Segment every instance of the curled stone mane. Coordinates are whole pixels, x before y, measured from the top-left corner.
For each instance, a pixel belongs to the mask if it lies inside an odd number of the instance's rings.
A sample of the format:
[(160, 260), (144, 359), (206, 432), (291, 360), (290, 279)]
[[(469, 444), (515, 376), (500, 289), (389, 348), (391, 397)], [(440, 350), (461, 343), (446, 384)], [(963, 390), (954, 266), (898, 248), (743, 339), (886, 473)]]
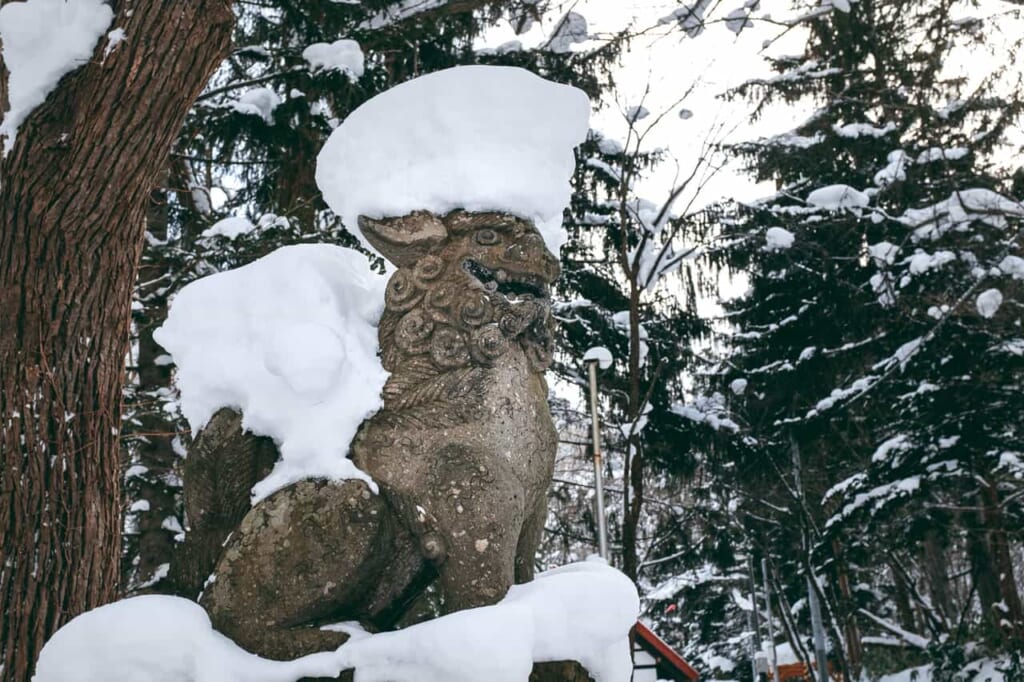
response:
[[(448, 384), (442, 391), (450, 398), (475, 393), (472, 384), (483, 379), (483, 370), (493, 366), (514, 349), (520, 349), (531, 371), (541, 373), (552, 363), (553, 345), (550, 286), (559, 275), (559, 264), (547, 251), (541, 237), (531, 223), (508, 214), (453, 212), (441, 218), (423, 213), (395, 219), (360, 222), (365, 234), (401, 267), (390, 277), (379, 333), (383, 366), (393, 374), (384, 390), (386, 407), (408, 410), (417, 406), (425, 385)], [(387, 239), (393, 235), (433, 235), (443, 230), (446, 237), (417, 248), (404, 244), (403, 254), (396, 257), (396, 246)], [(452, 417), (465, 416), (464, 409), (447, 412)]]

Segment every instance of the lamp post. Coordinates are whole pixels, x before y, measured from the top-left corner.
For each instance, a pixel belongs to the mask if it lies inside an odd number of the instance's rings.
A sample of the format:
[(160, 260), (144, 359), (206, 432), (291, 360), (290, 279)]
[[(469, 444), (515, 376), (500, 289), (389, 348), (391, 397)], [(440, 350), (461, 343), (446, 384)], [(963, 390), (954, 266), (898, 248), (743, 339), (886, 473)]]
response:
[(607, 535), (602, 470), (602, 459), (600, 441), (600, 427), (598, 411), (597, 371), (599, 363), (605, 365), (595, 353), (588, 351), (584, 358), (589, 374), (591, 416), (592, 420), (592, 446), (596, 496), (599, 555), (608, 561)]

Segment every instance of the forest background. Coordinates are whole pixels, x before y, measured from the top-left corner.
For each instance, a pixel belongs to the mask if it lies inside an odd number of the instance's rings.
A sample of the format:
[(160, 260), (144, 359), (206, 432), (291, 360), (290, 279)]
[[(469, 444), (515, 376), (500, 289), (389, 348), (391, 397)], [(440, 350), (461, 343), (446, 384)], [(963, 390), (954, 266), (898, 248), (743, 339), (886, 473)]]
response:
[[(830, 665), (853, 680), (929, 664), (939, 680), (987, 660), (1023, 676), (1024, 450), (1020, 415), (1024, 402), (1024, 166), (1021, 162), (1021, 3), (1008, 0), (731, 0), (596, 2), (544, 0), (236, 0), (232, 46), (187, 112), (137, 221), (145, 239), (131, 309), (132, 338), (119, 421), (121, 575), (107, 581), (120, 595), (159, 590), (184, 529), (179, 468), (190, 441), (173, 386), (174, 362), (152, 338), (176, 292), (199, 277), (248, 263), (284, 245), (319, 241), (360, 247), (323, 202), (314, 180), (317, 153), (332, 129), (362, 102), (406, 79), (459, 64), (515, 65), (585, 90), (595, 105), (591, 135), (579, 150), (556, 308), (561, 328), (550, 397), (562, 444), (539, 567), (558, 565), (593, 553), (596, 533), (583, 353), (594, 345), (610, 348), (616, 362), (601, 374), (601, 416), (613, 560), (642, 590), (646, 620), (709, 678), (747, 679), (770, 612), (779, 651), (792, 660), (812, 661), (811, 605), (820, 603)], [(350, 55), (341, 62), (321, 62), (307, 48), (319, 44)], [(20, 157), (16, 148), (3, 169), (14, 174)], [(17, 587), (0, 579), (0, 594)]]

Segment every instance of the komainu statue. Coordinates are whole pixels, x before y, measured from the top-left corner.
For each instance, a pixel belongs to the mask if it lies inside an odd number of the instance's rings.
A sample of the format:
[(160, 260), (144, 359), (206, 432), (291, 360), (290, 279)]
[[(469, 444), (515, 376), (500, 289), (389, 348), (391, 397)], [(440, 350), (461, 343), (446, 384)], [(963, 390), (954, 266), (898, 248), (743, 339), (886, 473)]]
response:
[(181, 592), (194, 597), (199, 592), (216, 628), (245, 648), (268, 658), (289, 658), (341, 645), (347, 635), (320, 626), (352, 620), (377, 631), (440, 614), (497, 602), (512, 584), (533, 578), (533, 561), (546, 513), (546, 493), (551, 480), (556, 444), (543, 374), (552, 359), (553, 341), (549, 289), (560, 269), (531, 222), (506, 214), (456, 211), (442, 217), (421, 211), (399, 218), (359, 221), (363, 234), (397, 269), (390, 277), (378, 333), (382, 363), (391, 374), (384, 390), (382, 409), (362, 424), (350, 451), (354, 462), (380, 485), (376, 495), (361, 481), (306, 480), (286, 488), (248, 509), (249, 489), (273, 464), (271, 441), (242, 433), (238, 414), (222, 409), (197, 437), (186, 462), (185, 489), (190, 532), (170, 576)]

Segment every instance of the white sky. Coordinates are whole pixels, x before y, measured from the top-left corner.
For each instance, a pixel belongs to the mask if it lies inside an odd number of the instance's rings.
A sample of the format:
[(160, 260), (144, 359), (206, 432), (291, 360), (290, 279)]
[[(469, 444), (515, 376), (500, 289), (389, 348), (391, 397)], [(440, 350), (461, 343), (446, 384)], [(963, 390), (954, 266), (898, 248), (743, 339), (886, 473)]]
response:
[[(724, 101), (719, 95), (744, 81), (772, 74), (762, 56), (802, 53), (805, 31), (792, 30), (763, 50), (764, 43), (780, 36), (781, 26), (758, 21), (736, 36), (719, 18), (743, 4), (743, 0), (724, 0), (711, 15), (705, 32), (691, 39), (673, 23), (658, 25), (658, 20), (681, 6), (677, 0), (553, 0), (546, 22), (517, 37), (508, 26), (489, 33), (485, 39), (489, 46), (518, 38), (528, 48), (543, 41), (565, 11), (572, 10), (586, 17), (591, 37), (598, 40), (631, 25), (636, 29), (650, 29), (634, 40), (623, 54), (616, 78), (619, 91), (593, 117), (591, 126), (614, 138), (624, 140), (629, 127), (623, 112), (629, 106), (642, 103), (652, 114), (637, 125), (641, 132), (692, 87), (692, 92), (644, 136), (644, 148), (667, 147), (670, 159), (641, 184), (638, 194), (659, 203), (675, 183), (676, 175), (688, 172), (697, 160), (702, 143), (716, 127), (729, 131), (728, 140), (733, 142), (776, 134), (795, 128), (812, 114), (812, 104), (769, 106), (756, 123), (749, 120), (750, 104), (742, 100)], [(756, 183), (734, 163), (710, 181), (691, 208), (698, 208), (721, 198), (752, 199), (772, 193), (774, 186)], [(982, 50), (954, 52), (947, 69), (977, 77), (990, 74), (999, 58)], [(1000, 54), (1007, 43), (1024, 34), (1022, 22), (1006, 19), (989, 24), (986, 40), (994, 53)], [(1002, 0), (981, 0), (980, 8), (965, 10), (975, 16), (1002, 14), (1014, 8)], [(755, 18), (774, 10), (779, 18), (794, 15), (787, 0), (762, 0), (760, 10), (754, 13)], [(693, 117), (683, 121), (676, 114), (681, 107), (693, 111)], [(579, 49), (591, 47), (594, 43), (583, 43)]]
[[(760, 24), (734, 35), (723, 23), (710, 23), (703, 34), (690, 38), (673, 23), (658, 26), (658, 21), (681, 5), (670, 0), (561, 0), (562, 11), (550, 11), (550, 21), (518, 37), (507, 27), (487, 35), (487, 44), (494, 45), (517, 38), (529, 47), (542, 41), (564, 11), (571, 9), (587, 18), (590, 35), (596, 39), (612, 34), (631, 24), (637, 29), (649, 29), (629, 44), (615, 78), (619, 91), (593, 116), (591, 126), (623, 142), (629, 127), (624, 115), (626, 107), (642, 103), (652, 114), (637, 124), (638, 131), (644, 134), (644, 148), (668, 148), (670, 158), (640, 187), (640, 194), (657, 203), (665, 197), (679, 175), (690, 172), (699, 157), (701, 144), (715, 129), (731, 131), (728, 140), (737, 141), (788, 130), (804, 119), (791, 107), (772, 109), (754, 125), (749, 120), (745, 101), (726, 102), (718, 95), (748, 79), (771, 74), (759, 53), (764, 41), (777, 35), (779, 28)], [(759, 186), (736, 166), (719, 174), (704, 190), (694, 206), (702, 206), (724, 197), (750, 199), (772, 192), (773, 187)], [(772, 54), (800, 52), (802, 35), (796, 31), (771, 47)], [(683, 121), (677, 114), (682, 107), (693, 112), (693, 117)], [(662, 112), (668, 112), (656, 125), (651, 125)], [(681, 104), (672, 106), (686, 95)]]

